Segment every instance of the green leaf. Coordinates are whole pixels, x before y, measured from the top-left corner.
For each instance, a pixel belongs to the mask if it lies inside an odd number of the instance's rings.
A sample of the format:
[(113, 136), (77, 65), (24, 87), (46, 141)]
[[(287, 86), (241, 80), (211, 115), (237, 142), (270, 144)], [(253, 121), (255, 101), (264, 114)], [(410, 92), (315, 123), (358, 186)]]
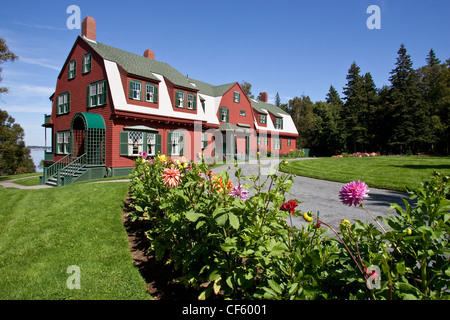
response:
[(268, 279), (268, 283), (269, 285), (276, 293), (281, 294), (282, 294), (282, 290), (278, 283), (277, 284), (274, 280), (270, 279), (269, 281)]
[(205, 220), (202, 220), (198, 222), (196, 226), (196, 230), (197, 230), (203, 226), (206, 222)]
[(239, 220), (239, 219), (234, 213), (230, 212), (228, 214), (228, 218), (230, 222), (230, 224), (234, 229), (238, 230), (240, 225)]
[(194, 222), (195, 222), (201, 217), (205, 217), (205, 215), (200, 213), (197, 213), (191, 210), (192, 211), (190, 211), (186, 213), (186, 217), (189, 221)]

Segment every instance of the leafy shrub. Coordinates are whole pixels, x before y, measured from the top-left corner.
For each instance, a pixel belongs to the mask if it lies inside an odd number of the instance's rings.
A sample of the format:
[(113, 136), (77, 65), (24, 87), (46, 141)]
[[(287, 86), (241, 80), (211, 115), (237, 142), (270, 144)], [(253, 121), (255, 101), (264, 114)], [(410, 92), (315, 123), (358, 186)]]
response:
[[(210, 172), (205, 162), (193, 163), (181, 158), (173, 161), (159, 155), (153, 159), (138, 158), (133, 171), (130, 192), (134, 208), (133, 219), (141, 221), (151, 242), (150, 249), (158, 259), (165, 259), (183, 273), (178, 281), (199, 290), (199, 299), (219, 297), (234, 299), (370, 299), (439, 298), (448, 297), (447, 287), (449, 278), (448, 249), (449, 213), (447, 177), (437, 175), (420, 189), (410, 191), (418, 198), (418, 205), (413, 209), (408, 204), (405, 211), (395, 205), (398, 214), (384, 220), (389, 229), (386, 233), (369, 224), (344, 222), (338, 232), (310, 213), (301, 213), (296, 208), (300, 201), (296, 199), (285, 200), (294, 178), (273, 168), (265, 178), (259, 173), (243, 177), (236, 163), (236, 186), (232, 182), (226, 170), (216, 175)], [(303, 216), (308, 223), (299, 229), (292, 225), (292, 216)], [(335, 236), (330, 235), (327, 228), (334, 232)], [(287, 162), (281, 161), (279, 168)]]

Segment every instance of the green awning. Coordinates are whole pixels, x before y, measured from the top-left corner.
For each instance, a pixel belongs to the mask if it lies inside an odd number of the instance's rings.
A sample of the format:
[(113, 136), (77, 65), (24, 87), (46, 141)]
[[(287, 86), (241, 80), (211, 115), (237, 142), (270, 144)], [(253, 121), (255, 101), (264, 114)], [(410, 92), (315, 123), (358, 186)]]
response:
[(135, 126), (130, 126), (122, 128), (125, 130), (132, 131), (153, 131), (158, 132), (158, 130), (157, 129), (142, 125), (137, 125)]
[(103, 118), (100, 114), (83, 112), (78, 112), (80, 113), (76, 113), (72, 121), (72, 123), (74, 122), (77, 117), (81, 117), (83, 120), (85, 124), (85, 129), (105, 129), (105, 124)]

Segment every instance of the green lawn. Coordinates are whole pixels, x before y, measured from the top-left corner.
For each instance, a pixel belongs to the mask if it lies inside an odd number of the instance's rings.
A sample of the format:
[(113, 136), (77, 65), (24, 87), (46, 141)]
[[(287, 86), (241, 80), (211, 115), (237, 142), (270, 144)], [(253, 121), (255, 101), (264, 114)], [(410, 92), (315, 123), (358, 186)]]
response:
[(324, 158), (290, 162), (284, 167), (283, 171), (293, 173), (297, 175), (321, 179), (346, 183), (355, 180), (360, 180), (365, 182), (371, 187), (396, 190), (405, 191), (405, 186), (416, 187), (422, 182), (429, 179), (433, 171), (437, 170), (450, 176), (450, 157), (420, 157), (410, 156), (406, 157), (392, 156), (381, 156), (383, 157), (347, 158)]
[[(0, 187), (0, 218), (2, 222), (0, 226), (0, 299), (149, 299), (145, 283), (138, 270), (133, 264), (126, 232), (122, 222), (122, 206), (127, 193), (128, 183), (75, 184), (63, 187), (33, 190), (23, 190)], [(66, 283), (69, 276), (66, 269), (73, 264), (80, 267), (80, 289), (68, 289)]]

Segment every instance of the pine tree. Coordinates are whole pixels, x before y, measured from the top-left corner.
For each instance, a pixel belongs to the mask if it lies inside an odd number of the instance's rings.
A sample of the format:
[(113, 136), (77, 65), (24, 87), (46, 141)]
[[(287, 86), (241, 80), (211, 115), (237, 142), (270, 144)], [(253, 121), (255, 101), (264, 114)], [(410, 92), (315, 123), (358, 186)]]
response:
[(411, 57), (407, 53), (406, 47), (402, 44), (399, 50), (395, 68), (390, 72), (391, 76), (389, 79), (391, 83), (390, 94), (390, 100), (393, 110), (393, 122), (395, 125), (391, 142), (392, 146), (395, 147), (396, 151), (401, 153), (410, 152), (417, 153), (425, 150), (430, 142), (430, 129), (431, 125), (429, 121), (430, 118), (428, 114), (421, 94), (419, 90), (419, 77), (417, 72), (413, 69)]
[(277, 107), (281, 107), (281, 102), (280, 97), (278, 92), (277, 91), (275, 98), (275, 104)]

